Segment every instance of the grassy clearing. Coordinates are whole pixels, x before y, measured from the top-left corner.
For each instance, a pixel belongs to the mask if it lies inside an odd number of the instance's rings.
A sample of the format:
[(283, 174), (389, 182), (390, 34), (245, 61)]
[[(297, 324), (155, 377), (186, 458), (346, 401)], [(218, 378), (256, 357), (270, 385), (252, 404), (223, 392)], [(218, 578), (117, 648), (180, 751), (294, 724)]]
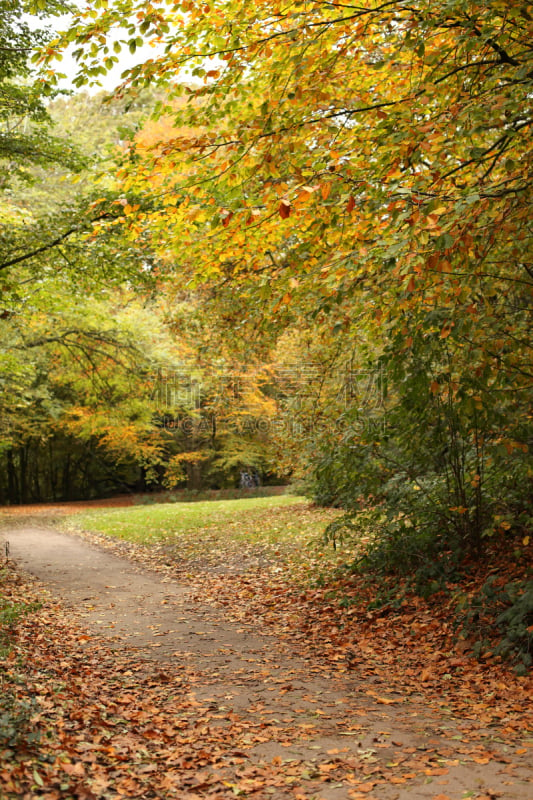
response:
[[(299, 506), (307, 502), (304, 498), (286, 495), (279, 497), (261, 497), (216, 501), (202, 501), (194, 503), (153, 504), (148, 506), (111, 509), (86, 512), (76, 516), (77, 525), (109, 535), (137, 543), (148, 544), (184, 534), (212, 528), (232, 526), (235, 536), (243, 538), (250, 534), (260, 537), (260, 531), (252, 524), (259, 517), (264, 518), (265, 512), (274, 511), (279, 508)], [(277, 540), (288, 533), (275, 526), (269, 526), (264, 533), (269, 540)]]
[(323, 535), (326, 525), (339, 513), (331, 509), (315, 508), (303, 497), (284, 495), (272, 497), (257, 497), (241, 499), (190, 503), (158, 504), (85, 512), (65, 520), (63, 526), (91, 531), (134, 543), (153, 547), (173, 561), (206, 566), (243, 562), (249, 558), (295, 569), (315, 570), (337, 562), (340, 555), (324, 544)]

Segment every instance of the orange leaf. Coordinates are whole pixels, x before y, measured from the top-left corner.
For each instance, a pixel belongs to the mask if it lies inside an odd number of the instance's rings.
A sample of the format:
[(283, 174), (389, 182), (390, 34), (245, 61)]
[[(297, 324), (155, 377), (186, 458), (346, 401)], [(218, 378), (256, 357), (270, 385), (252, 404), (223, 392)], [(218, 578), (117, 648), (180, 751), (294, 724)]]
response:
[(349, 214), (354, 208), (355, 206), (355, 200), (353, 196), (354, 195), (350, 195), (347, 205), (347, 210)]
[(331, 771), (337, 769), (338, 765), (337, 763), (327, 762), (319, 765), (319, 770), (323, 772), (326, 772)]

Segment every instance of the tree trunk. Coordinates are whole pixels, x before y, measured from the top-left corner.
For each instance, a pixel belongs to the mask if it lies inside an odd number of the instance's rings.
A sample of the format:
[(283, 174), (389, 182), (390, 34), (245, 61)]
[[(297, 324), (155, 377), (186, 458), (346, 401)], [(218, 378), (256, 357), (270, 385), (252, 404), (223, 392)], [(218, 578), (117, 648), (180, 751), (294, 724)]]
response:
[(7, 465), (8, 491), (9, 501), (12, 503), (19, 503), (20, 499), (18, 489), (18, 483), (16, 469), (14, 460), (13, 449), (9, 449), (6, 454)]
[(27, 445), (23, 445), (18, 452), (19, 458), (20, 502), (23, 503), (28, 503), (28, 449)]
[(187, 489), (195, 491), (201, 489), (202, 485), (202, 481), (201, 466), (199, 462), (194, 462), (192, 463), (187, 463)]
[(71, 499), (70, 495), (71, 491), (71, 457), (70, 453), (67, 453), (64, 458), (63, 462), (62, 481), (62, 490), (61, 494), (63, 500), (67, 500)]

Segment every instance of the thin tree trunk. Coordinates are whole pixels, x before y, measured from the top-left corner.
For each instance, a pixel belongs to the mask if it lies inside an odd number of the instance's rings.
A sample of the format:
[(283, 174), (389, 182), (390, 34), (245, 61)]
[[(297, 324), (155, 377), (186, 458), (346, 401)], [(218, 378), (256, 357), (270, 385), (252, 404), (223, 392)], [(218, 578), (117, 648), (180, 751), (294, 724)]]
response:
[(18, 454), (19, 458), (19, 475), (20, 497), (20, 503), (28, 503), (28, 472), (27, 468), (28, 464), (28, 449), (27, 445), (24, 445), (19, 448)]

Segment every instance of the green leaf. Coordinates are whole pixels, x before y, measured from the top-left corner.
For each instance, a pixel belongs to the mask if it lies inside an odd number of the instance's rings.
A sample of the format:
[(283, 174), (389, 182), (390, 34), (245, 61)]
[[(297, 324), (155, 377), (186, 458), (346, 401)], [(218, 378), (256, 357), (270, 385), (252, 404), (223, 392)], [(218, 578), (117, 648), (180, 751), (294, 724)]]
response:
[(36, 770), (35, 768), (33, 771), (33, 778), (35, 782), (38, 786), (44, 786), (44, 782), (43, 779)]

